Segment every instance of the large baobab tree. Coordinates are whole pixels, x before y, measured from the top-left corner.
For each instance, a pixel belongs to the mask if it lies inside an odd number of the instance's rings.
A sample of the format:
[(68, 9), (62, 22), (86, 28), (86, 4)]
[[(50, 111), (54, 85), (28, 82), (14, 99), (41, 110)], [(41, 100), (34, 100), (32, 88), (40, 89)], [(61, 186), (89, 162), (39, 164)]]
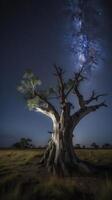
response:
[[(102, 107), (106, 107), (107, 106), (104, 101), (99, 103), (92, 103), (98, 101), (100, 97), (105, 96), (102, 94), (96, 95), (94, 90), (87, 100), (81, 92), (80, 86), (86, 79), (83, 68), (78, 72), (74, 73), (74, 77), (65, 81), (64, 75), (64, 71), (60, 67), (54, 66), (55, 70), (55, 75), (57, 83), (56, 87), (50, 88), (47, 90), (38, 89), (41, 82), (31, 71), (26, 72), (24, 75), (20, 85), (18, 89), (24, 96), (27, 103), (29, 109), (36, 112), (40, 112), (45, 115), (49, 117), (52, 121), (53, 125), (53, 131), (46, 150), (41, 160), (41, 163), (45, 164), (49, 170), (56, 174), (62, 175), (66, 175), (70, 174), (73, 170), (77, 168), (85, 170), (90, 170), (90, 167), (78, 158), (75, 154), (72, 141), (73, 137), (73, 132), (75, 128), (82, 118), (83, 119), (87, 114), (94, 112), (98, 109)], [(70, 101), (70, 96), (72, 95), (78, 99), (79, 106), (78, 110)], [(59, 107), (57, 110), (53, 103), (52, 103), (54, 98), (56, 98), (58, 102)]]

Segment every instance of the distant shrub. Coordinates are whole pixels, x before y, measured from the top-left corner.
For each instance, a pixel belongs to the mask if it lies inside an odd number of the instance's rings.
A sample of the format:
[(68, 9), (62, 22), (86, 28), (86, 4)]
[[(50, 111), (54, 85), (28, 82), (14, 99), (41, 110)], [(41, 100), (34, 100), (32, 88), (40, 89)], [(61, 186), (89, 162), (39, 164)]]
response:
[(80, 144), (76, 144), (75, 147), (75, 149), (80, 149), (81, 148)]
[(21, 138), (19, 142), (13, 144), (12, 147), (15, 148), (21, 149), (30, 148), (34, 148), (34, 145), (32, 144), (32, 140), (28, 138)]
[(99, 148), (99, 144), (98, 146), (94, 141), (91, 145), (92, 148), (97, 149)]
[(108, 143), (106, 143), (102, 145), (102, 148), (107, 149), (112, 149), (112, 145)]

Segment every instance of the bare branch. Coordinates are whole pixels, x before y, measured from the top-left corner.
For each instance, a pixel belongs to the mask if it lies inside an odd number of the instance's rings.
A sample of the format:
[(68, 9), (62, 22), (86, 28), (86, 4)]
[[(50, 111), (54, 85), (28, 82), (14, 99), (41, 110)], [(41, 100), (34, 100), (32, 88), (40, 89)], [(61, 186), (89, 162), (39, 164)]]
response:
[(98, 101), (100, 97), (106, 96), (108, 94), (101, 94), (97, 95), (96, 96), (95, 91), (93, 91), (89, 99), (85, 100), (83, 94), (81, 94), (80, 90), (79, 86), (80, 88), (80, 84), (84, 79), (85, 81), (86, 77), (84, 77), (82, 73), (83, 73), (83, 72), (82, 68), (78, 73), (75, 73), (75, 75), (74, 82), (75, 80), (74, 92), (73, 93), (77, 96), (80, 108), (84, 108), (87, 107), (88, 104), (94, 101)]
[(56, 72), (55, 75), (57, 77), (59, 85), (59, 95), (61, 99), (61, 104), (64, 104), (65, 102), (65, 87), (63, 78), (64, 72), (62, 68), (61, 67), (57, 67), (55, 64), (54, 67)]
[(74, 90), (75, 91), (74, 94), (76, 94), (78, 99), (79, 104), (81, 108), (85, 107), (85, 103), (83, 95), (81, 94), (77, 86), (76, 86)]
[(79, 87), (80, 87), (80, 83), (86, 79), (86, 78), (83, 74), (84, 70), (83, 66), (80, 71), (76, 73), (74, 73), (74, 77), (72, 81), (73, 81), (73, 84), (72, 85), (67, 92), (65, 96), (66, 97), (69, 95), (72, 90), (73, 90), (73, 95), (74, 93), (77, 97), (79, 102), (80, 107), (84, 107), (85, 105), (84, 97), (83, 96), (80, 92)]
[(74, 79), (76, 83), (77, 87), (79, 87), (81, 82), (88, 79), (86, 78), (88, 77), (84, 76), (84, 69), (85, 71), (84, 67), (82, 67), (79, 72), (76, 73), (75, 71), (74, 75)]
[(95, 95), (95, 91), (93, 91), (92, 94), (89, 99), (85, 101), (85, 104), (88, 104), (92, 102), (93, 101), (98, 101), (99, 98), (107, 95), (108, 94), (103, 94)]
[(84, 101), (84, 97), (80, 92), (79, 90), (76, 86), (75, 90), (75, 94), (77, 95), (80, 107), (83, 108), (87, 106), (89, 104), (94, 101), (98, 101), (100, 97), (106, 96), (108, 94), (103, 94), (95, 95), (95, 93), (93, 90), (92, 94), (89, 99), (85, 100)]
[[(83, 73), (85, 68), (81, 68), (80, 72), (74, 73), (74, 78), (70, 79), (69, 79), (67, 83), (65, 83), (64, 78), (64, 72), (61, 67), (57, 67), (56, 64), (54, 67), (56, 72), (55, 75), (57, 77), (59, 92), (57, 93), (55, 89), (50, 87), (48, 91), (39, 90), (36, 86), (40, 85), (40, 80), (31, 72), (25, 74), (18, 89), (24, 96), (27, 102), (27, 104), (30, 110), (34, 110), (42, 113), (59, 122), (60, 120), (60, 115), (53, 104), (49, 101), (51, 100), (57, 98), (55, 99), (60, 99), (61, 117), (61, 118), (65, 119), (70, 119), (75, 125), (85, 116), (91, 112), (95, 111), (101, 107), (107, 107), (106, 103), (104, 102), (98, 103), (100, 104), (93, 105), (89, 104), (94, 101), (98, 101), (100, 97), (104, 96), (107, 94), (102, 94), (96, 95), (94, 91), (92, 93), (90, 97), (86, 100), (85, 99), (83, 94), (81, 94), (80, 89), (80, 85), (86, 78)], [(71, 116), (71, 110), (73, 106), (70, 102), (66, 101), (68, 96), (72, 91), (76, 96), (78, 100), (80, 108), (77, 112), (74, 112)]]
[(68, 82), (66, 84), (68, 88), (66, 88), (67, 90), (66, 95), (64, 96), (68, 97), (68, 96), (73, 90), (75, 86), (75, 79), (73, 78), (69, 79), (68, 78)]
[(75, 125), (76, 126), (82, 118), (89, 114), (89, 113), (93, 112), (102, 107), (107, 107), (107, 104), (104, 102), (106, 101), (102, 102), (98, 104), (86, 107), (82, 108), (81, 108), (71, 116), (71, 119)]
[(77, 96), (79, 104), (80, 107), (83, 108), (85, 107), (85, 101), (83, 95), (81, 93), (79, 88), (81, 83), (82, 82), (86, 79), (87, 79), (83, 74), (84, 70), (83, 66), (80, 71), (78, 73), (74, 73), (75, 77), (74, 75), (74, 81), (75, 83), (74, 88), (74, 92), (73, 93)]

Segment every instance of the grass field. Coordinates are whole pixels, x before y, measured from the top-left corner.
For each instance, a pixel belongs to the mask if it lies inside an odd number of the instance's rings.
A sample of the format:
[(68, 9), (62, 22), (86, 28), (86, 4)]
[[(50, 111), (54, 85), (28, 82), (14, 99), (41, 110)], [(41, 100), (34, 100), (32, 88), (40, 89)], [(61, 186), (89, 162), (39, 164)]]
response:
[[(112, 175), (106, 171), (99, 175), (84, 175), (77, 174), (71, 178), (60, 179), (52, 176), (47, 172), (45, 168), (39, 168), (38, 163), (39, 159), (43, 152), (43, 150), (39, 150), (33, 149), (35, 150), (0, 150), (0, 200), (66, 200), (112, 200)], [(80, 158), (89, 161), (94, 164), (99, 165), (112, 166), (112, 150), (95, 150), (81, 149), (76, 151)]]

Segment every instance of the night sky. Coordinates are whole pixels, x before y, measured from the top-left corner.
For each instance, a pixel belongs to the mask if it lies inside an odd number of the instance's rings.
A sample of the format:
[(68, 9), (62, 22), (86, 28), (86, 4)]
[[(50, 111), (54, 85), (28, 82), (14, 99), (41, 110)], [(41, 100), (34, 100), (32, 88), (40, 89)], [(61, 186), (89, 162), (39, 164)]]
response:
[[(53, 63), (63, 66), (69, 76), (75, 69), (74, 60), (74, 56), (70, 49), (70, 47), (72, 40), (69, 36), (71, 31), (69, 18), (66, 13), (66, 5), (64, 0), (49, 0), (45, 1), (37, 0), (0, 0), (0, 76), (0, 142), (0, 147), (9, 146), (22, 137), (30, 137), (35, 145), (46, 145), (49, 137), (48, 131), (52, 128), (51, 121), (40, 113), (29, 112), (22, 96), (18, 92), (16, 88), (20, 81), (23, 74), (26, 69), (31, 68), (40, 78), (43, 82), (43, 87), (49, 86), (54, 83), (53, 70)], [(112, 11), (112, 5), (111, 0), (91, 0), (91, 3), (95, 5), (98, 12), (98, 35), (101, 39), (101, 49), (100, 54), (102, 59), (99, 62), (97, 66), (88, 76), (89, 77), (87, 82), (84, 86), (84, 91), (86, 94), (93, 89), (101, 93), (107, 93), (110, 94), (106, 97), (108, 108), (102, 108), (95, 113), (90, 114), (84, 119), (80, 123), (77, 127), (75, 133), (76, 134), (74, 142), (88, 145), (95, 141), (97, 144), (112, 143)]]

